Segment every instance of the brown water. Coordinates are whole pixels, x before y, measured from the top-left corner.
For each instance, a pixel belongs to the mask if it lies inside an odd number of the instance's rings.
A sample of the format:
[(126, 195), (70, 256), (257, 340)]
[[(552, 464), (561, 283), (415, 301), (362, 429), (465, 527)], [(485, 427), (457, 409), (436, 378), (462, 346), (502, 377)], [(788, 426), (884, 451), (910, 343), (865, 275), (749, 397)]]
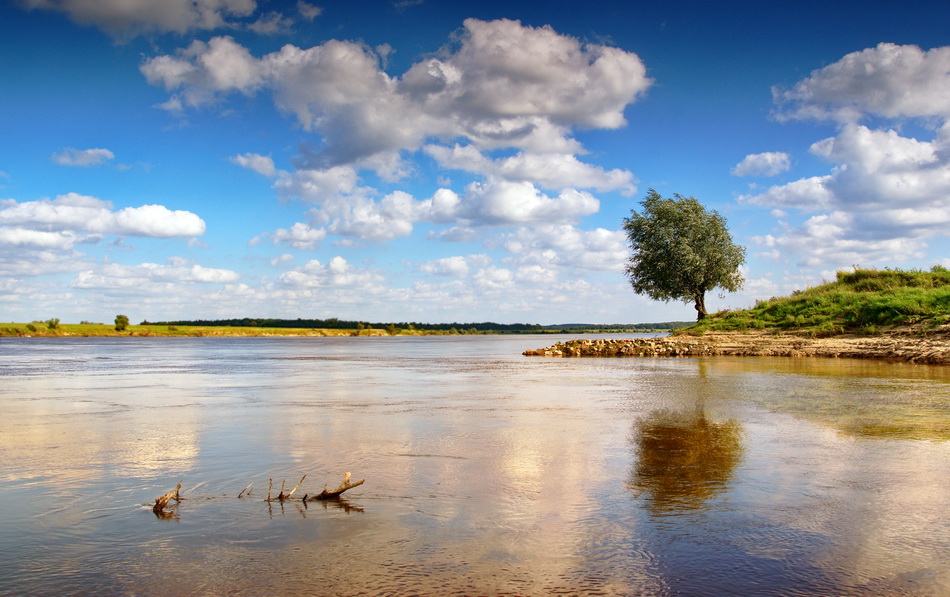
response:
[[(684, 359), (550, 359), (521, 357), (521, 350), (552, 344), (558, 337), (480, 336), (475, 337), (276, 339), (0, 339), (0, 594), (193, 595), (950, 595), (950, 369), (860, 361), (746, 358)], [(268, 479), (292, 485), (308, 474), (297, 495), (336, 485), (346, 470), (367, 481), (339, 502), (265, 504)], [(181, 481), (184, 500), (161, 520), (145, 505)], [(250, 499), (234, 497), (253, 481)]]

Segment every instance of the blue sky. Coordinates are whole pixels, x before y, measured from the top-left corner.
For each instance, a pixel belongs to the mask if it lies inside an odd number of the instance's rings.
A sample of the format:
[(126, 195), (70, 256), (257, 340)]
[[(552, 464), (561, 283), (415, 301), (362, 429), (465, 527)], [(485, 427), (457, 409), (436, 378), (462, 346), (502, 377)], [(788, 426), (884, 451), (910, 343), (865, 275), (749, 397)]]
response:
[(693, 319), (693, 306), (636, 296), (622, 273), (629, 249), (619, 226), (650, 189), (695, 197), (727, 218), (735, 241), (748, 247), (744, 290), (706, 301), (711, 309), (745, 306), (834, 278), (834, 271), (854, 267), (926, 268), (950, 264), (950, 6), (943, 2), (481, 2), (344, 2), (241, 0), (0, 0), (0, 321), (110, 321), (120, 312), (133, 321), (237, 317), (338, 318), (368, 321), (610, 323)]

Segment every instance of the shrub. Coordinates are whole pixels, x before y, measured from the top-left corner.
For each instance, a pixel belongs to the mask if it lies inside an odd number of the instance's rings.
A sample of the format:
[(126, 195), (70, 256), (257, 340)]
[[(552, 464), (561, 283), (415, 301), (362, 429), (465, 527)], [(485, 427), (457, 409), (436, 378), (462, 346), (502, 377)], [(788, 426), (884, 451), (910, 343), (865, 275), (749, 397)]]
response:
[(124, 331), (128, 327), (129, 319), (126, 315), (120, 314), (115, 317), (115, 331)]
[(55, 330), (59, 328), (60, 319), (56, 318), (51, 318), (45, 322), (49, 330)]

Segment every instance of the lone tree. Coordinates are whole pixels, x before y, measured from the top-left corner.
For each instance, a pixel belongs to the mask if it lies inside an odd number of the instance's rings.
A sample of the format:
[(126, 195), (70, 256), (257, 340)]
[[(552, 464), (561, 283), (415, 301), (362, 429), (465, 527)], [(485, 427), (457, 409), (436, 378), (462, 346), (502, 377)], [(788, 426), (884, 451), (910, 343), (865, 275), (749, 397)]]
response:
[(120, 314), (115, 317), (115, 331), (124, 331), (127, 327), (129, 323), (129, 319), (126, 315)]
[(623, 227), (627, 234), (632, 252), (625, 270), (635, 293), (646, 295), (656, 300), (694, 302), (698, 321), (706, 316), (705, 293), (717, 287), (732, 292), (740, 289), (744, 281), (738, 268), (745, 262), (745, 247), (733, 243), (724, 218), (716, 210), (708, 211), (694, 198), (674, 194), (674, 198), (664, 198), (651, 188), (642, 203), (643, 213), (632, 212), (630, 218), (625, 218)]

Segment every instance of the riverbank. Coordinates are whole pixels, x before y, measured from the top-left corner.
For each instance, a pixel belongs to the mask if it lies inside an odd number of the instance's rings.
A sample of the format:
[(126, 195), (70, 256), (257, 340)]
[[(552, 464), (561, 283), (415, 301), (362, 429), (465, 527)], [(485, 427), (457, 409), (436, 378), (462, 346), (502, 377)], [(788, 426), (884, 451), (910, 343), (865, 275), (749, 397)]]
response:
[(900, 327), (870, 335), (844, 334), (819, 338), (786, 332), (776, 333), (767, 331), (709, 332), (695, 336), (683, 334), (657, 338), (574, 340), (524, 352), (524, 356), (570, 357), (661, 357), (726, 356), (768, 356), (883, 359), (924, 364), (950, 365), (950, 324), (927, 330), (911, 326)]

